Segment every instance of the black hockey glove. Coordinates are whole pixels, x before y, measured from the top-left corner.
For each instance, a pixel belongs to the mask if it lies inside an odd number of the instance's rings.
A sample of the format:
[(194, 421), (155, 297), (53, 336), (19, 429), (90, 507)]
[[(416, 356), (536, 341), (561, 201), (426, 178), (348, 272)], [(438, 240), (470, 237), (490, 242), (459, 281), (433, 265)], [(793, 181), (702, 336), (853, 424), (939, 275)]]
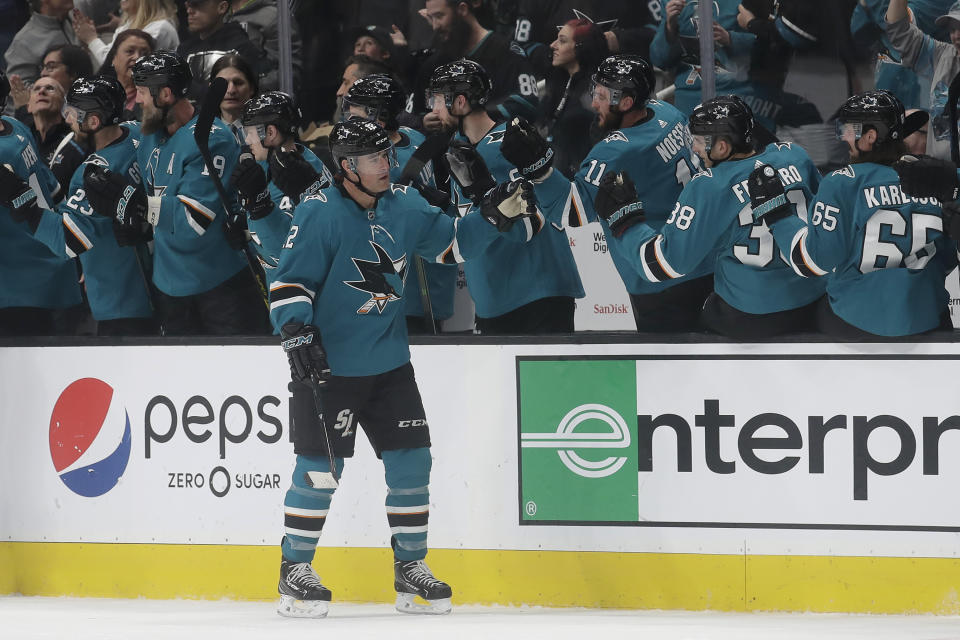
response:
[(308, 379), (312, 379), (321, 384), (330, 378), (330, 370), (327, 360), (326, 353), (322, 345), (319, 332), (315, 326), (296, 323), (289, 323), (281, 326), (282, 347), (287, 355), (291, 371), (291, 377), (294, 382), (302, 382)]
[(421, 195), (430, 205), (444, 209), (446, 209), (450, 204), (450, 194), (441, 190), (435, 188), (428, 185), (420, 185), (415, 187)]
[(617, 237), (621, 236), (628, 228), (645, 220), (645, 214), (642, 202), (638, 198), (635, 186), (629, 175), (623, 172), (607, 173), (600, 182), (594, 203), (594, 207), (598, 215), (606, 221), (612, 233)]
[(536, 128), (526, 120), (520, 117), (515, 117), (508, 123), (501, 145), (501, 152), (505, 158), (519, 170), (521, 176), (536, 182), (545, 178), (550, 172), (554, 157), (554, 151)]
[(267, 178), (263, 170), (254, 157), (252, 153), (244, 152), (240, 156), (230, 179), (231, 186), (237, 190), (240, 204), (253, 220), (258, 220), (267, 216), (273, 211), (274, 205), (270, 197)]
[(119, 246), (133, 246), (145, 243), (151, 240), (153, 236), (152, 231), (152, 227), (145, 220), (140, 220), (138, 223), (122, 225), (113, 219), (112, 224), (113, 234)]
[(242, 250), (250, 238), (248, 231), (246, 216), (240, 212), (236, 212), (226, 217), (224, 221), (224, 234), (228, 244), (233, 249), (238, 250)]
[(37, 204), (37, 195), (34, 190), (7, 165), (1, 165), (0, 170), (0, 203), (10, 209), (11, 217), (17, 222), (28, 222), (32, 233), (36, 231), (43, 213)]
[(928, 156), (905, 155), (892, 165), (900, 177), (902, 191), (910, 196), (919, 198), (930, 197), (935, 197), (943, 203), (957, 200), (960, 195), (960, 181), (957, 174), (957, 168), (952, 162), (938, 159)]
[(784, 187), (775, 169), (769, 165), (763, 165), (753, 170), (748, 179), (748, 185), (754, 222), (766, 222), (768, 226), (793, 214), (793, 209), (786, 197)]
[(455, 139), (451, 144), (445, 155), (451, 174), (460, 186), (462, 192), (477, 206), (485, 193), (496, 186), (496, 182), (490, 173), (483, 158), (469, 142), (461, 139)]
[(328, 186), (322, 175), (315, 170), (297, 151), (287, 152), (280, 150), (270, 150), (269, 159), (270, 178), (279, 189), (296, 204), (303, 198), (314, 193)]
[(500, 184), (486, 193), (479, 206), (481, 215), (501, 232), (508, 231), (517, 219), (536, 215), (537, 203), (533, 185), (527, 180), (523, 179)]
[(96, 214), (114, 218), (119, 224), (139, 227), (139, 223), (147, 218), (147, 198), (142, 186), (133, 185), (122, 176), (99, 165), (88, 164), (82, 177), (87, 199)]
[(953, 239), (955, 243), (960, 243), (960, 202), (954, 201), (943, 202), (942, 208), (943, 228), (944, 234)]

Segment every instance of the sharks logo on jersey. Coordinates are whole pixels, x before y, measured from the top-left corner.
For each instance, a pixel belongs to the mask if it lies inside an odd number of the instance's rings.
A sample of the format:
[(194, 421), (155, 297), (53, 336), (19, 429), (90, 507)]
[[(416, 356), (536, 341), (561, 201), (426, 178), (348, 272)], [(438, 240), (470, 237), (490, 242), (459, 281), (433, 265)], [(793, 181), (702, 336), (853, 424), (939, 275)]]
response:
[(382, 314), (388, 303), (401, 300), (407, 265), (407, 259), (405, 254), (396, 260), (392, 259), (386, 250), (377, 242), (370, 240), (369, 242), (376, 256), (374, 261), (357, 258), (352, 259), (363, 280), (343, 282), (353, 288), (370, 294), (370, 299), (357, 309), (357, 314), (366, 314), (375, 308)]
[(628, 138), (627, 138), (623, 132), (618, 130), (613, 132), (604, 138), (602, 142), (608, 143), (616, 141), (629, 142)]
[(495, 143), (500, 142), (502, 143), (505, 135), (506, 129), (492, 132), (487, 136), (487, 144), (491, 144)]

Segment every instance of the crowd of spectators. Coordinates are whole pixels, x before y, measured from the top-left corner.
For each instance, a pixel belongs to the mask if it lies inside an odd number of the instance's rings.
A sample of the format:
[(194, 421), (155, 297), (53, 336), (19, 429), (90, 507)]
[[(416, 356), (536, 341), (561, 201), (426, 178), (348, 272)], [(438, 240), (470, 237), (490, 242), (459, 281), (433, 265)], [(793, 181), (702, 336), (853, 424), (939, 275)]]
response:
[[(697, 0), (315, 0), (290, 0), (293, 92), (302, 114), (298, 139), (330, 166), (325, 136), (345, 114), (343, 98), (359, 78), (380, 74), (392, 76), (407, 98), (396, 124), (429, 137), (448, 129), (428, 102), (431, 74), (440, 66), (465, 57), (478, 63), (489, 73), (492, 88), (483, 108), (495, 124), (525, 118), (549, 142), (555, 155), (552, 167), (573, 180), (591, 149), (609, 133), (598, 122), (592, 78), (601, 62), (612, 54), (632, 54), (650, 61), (656, 70), (656, 95), (688, 117), (703, 99)], [(903, 139), (909, 152), (950, 158), (947, 88), (960, 69), (960, 2), (935, 0), (713, 0), (716, 93), (739, 95), (752, 110), (760, 141), (792, 140), (806, 147), (818, 169), (824, 172), (846, 165), (846, 146), (832, 135), (839, 102), (819, 95), (839, 92), (840, 98), (874, 88), (891, 90), (906, 107)], [(0, 51), (11, 92), (3, 113), (22, 121), (33, 135), (40, 154), (64, 190), (88, 153), (61, 115), (65, 94), (78, 78), (100, 75), (116, 78), (126, 93), (125, 120), (142, 119), (132, 68), (137, 59), (156, 51), (174, 51), (188, 62), (193, 79), (186, 96), (194, 104), (201, 103), (213, 77), (228, 82), (219, 116), (243, 143), (243, 108), (251, 98), (280, 88), (280, 37), (277, 0), (1, 0)], [(434, 161), (436, 187), (448, 179), (444, 166)], [(95, 332), (91, 322), (72, 323), (74, 330)], [(812, 66), (825, 70), (822, 75), (792, 72)]]

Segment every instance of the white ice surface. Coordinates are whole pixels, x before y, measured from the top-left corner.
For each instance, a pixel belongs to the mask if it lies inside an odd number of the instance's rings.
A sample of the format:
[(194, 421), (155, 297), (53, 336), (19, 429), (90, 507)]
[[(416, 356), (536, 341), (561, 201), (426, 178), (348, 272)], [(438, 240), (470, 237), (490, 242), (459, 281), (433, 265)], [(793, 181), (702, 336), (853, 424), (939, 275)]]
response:
[(960, 640), (960, 616), (873, 616), (861, 615), (636, 611), (456, 606), (450, 615), (438, 617), (401, 615), (389, 605), (332, 604), (329, 618), (318, 620), (288, 619), (277, 616), (273, 602), (158, 600), (129, 600), (23, 597), (0, 597), (0, 637), (4, 640), (54, 639), (59, 640), (194, 640), (292, 640), (333, 638), (424, 639), (458, 640), (524, 638), (595, 640), (627, 639), (668, 640)]

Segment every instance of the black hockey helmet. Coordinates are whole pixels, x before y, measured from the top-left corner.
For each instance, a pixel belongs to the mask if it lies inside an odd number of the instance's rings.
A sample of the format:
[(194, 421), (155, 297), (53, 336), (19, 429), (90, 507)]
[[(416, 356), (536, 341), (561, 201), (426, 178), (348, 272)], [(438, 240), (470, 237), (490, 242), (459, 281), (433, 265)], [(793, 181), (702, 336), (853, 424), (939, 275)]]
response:
[(346, 159), (351, 169), (356, 173), (357, 167), (357, 158), (387, 151), (391, 167), (398, 166), (395, 150), (387, 132), (378, 124), (374, 122), (357, 118), (337, 123), (333, 128), (329, 136), (330, 151), (336, 166), (337, 173), (343, 173), (341, 161)]
[(279, 91), (268, 91), (248, 100), (244, 105), (241, 120), (244, 126), (251, 126), (264, 127), (268, 125), (274, 125), (284, 134), (296, 134), (302, 118), (302, 113), (289, 94)]
[(135, 85), (149, 87), (151, 94), (155, 97), (160, 88), (169, 87), (177, 98), (186, 96), (192, 81), (193, 75), (186, 60), (174, 52), (166, 51), (159, 51), (140, 58), (134, 64), (132, 72)]
[(95, 114), (99, 116), (102, 126), (118, 125), (122, 120), (126, 97), (126, 93), (122, 86), (116, 78), (100, 76), (94, 76), (89, 78), (79, 77), (71, 86), (64, 102), (63, 113), (65, 119), (71, 112), (78, 124), (82, 124), (88, 114)]
[(735, 152), (748, 152), (754, 149), (754, 137), (753, 132), (755, 124), (752, 109), (740, 97), (733, 95), (722, 95), (707, 101), (695, 107), (689, 119), (689, 129), (692, 135), (705, 137), (705, 147), (708, 155), (711, 150), (716, 136), (724, 136), (728, 138)]
[(479, 64), (469, 59), (462, 59), (437, 67), (431, 76), (428, 90), (427, 101), (428, 105), (432, 104), (432, 97), (436, 94), (444, 95), (447, 108), (452, 107), (453, 102), (457, 95), (464, 95), (471, 107), (481, 107), (486, 104), (492, 91), (492, 82), (487, 71)]
[(877, 143), (902, 140), (905, 120), (905, 113), (903, 105), (893, 93), (883, 90), (874, 90), (852, 96), (843, 103), (839, 110), (836, 123), (837, 138), (842, 140), (848, 130), (852, 130), (855, 139), (859, 139), (863, 132), (870, 128), (877, 130)]
[(343, 98), (343, 111), (345, 117), (349, 117), (349, 106), (360, 106), (366, 111), (368, 120), (380, 120), (385, 123), (385, 129), (393, 131), (398, 129), (397, 115), (404, 110), (406, 102), (405, 94), (400, 85), (394, 78), (386, 74), (374, 74), (357, 79)]
[(633, 109), (641, 109), (654, 91), (656, 83), (652, 65), (638, 55), (612, 55), (602, 61), (592, 76), (592, 84), (602, 86), (610, 90), (610, 106), (618, 106), (623, 95), (632, 97), (635, 103)]
[(1, 110), (10, 92), (10, 85), (5, 73), (1, 68), (0, 71), (0, 110)]

